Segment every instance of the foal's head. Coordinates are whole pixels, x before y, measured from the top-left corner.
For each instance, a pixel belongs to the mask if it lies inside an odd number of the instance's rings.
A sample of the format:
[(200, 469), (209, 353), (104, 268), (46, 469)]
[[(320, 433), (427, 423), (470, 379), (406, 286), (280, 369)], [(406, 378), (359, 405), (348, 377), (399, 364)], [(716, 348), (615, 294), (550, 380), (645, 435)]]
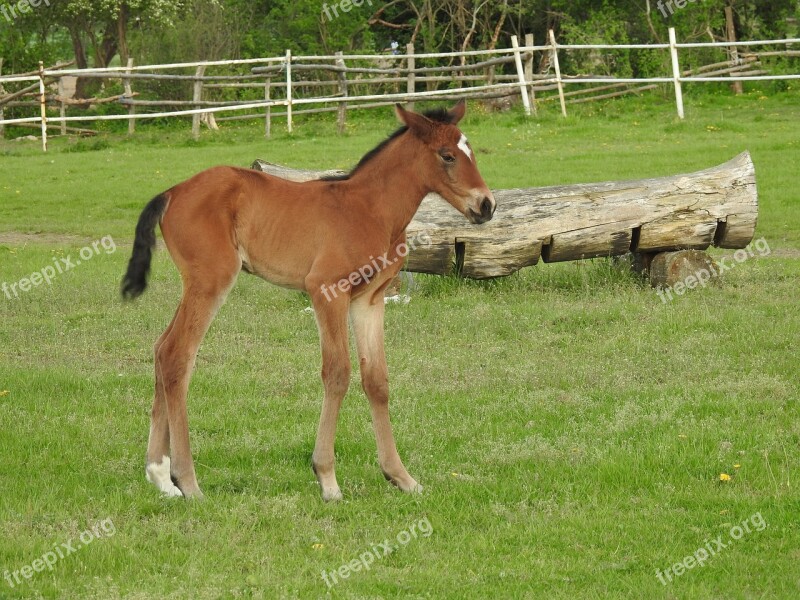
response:
[(425, 149), (419, 157), (421, 168), (420, 175), (432, 191), (436, 192), (472, 222), (478, 224), (489, 221), (493, 216), (496, 206), (494, 196), (487, 186), (477, 168), (475, 155), (465, 135), (458, 129), (457, 124), (465, 115), (466, 105), (462, 99), (451, 111), (442, 110), (430, 112), (423, 115), (408, 111), (398, 104), (396, 110), (398, 117), (406, 126), (411, 134), (422, 141)]

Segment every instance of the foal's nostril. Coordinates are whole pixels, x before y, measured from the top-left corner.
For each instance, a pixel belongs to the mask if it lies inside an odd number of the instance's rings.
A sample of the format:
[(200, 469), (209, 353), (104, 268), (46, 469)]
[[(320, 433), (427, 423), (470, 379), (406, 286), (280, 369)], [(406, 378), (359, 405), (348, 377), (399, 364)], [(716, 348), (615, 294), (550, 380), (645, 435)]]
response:
[(481, 203), (481, 216), (487, 218), (492, 216), (493, 212), (493, 208), (491, 200), (486, 196)]

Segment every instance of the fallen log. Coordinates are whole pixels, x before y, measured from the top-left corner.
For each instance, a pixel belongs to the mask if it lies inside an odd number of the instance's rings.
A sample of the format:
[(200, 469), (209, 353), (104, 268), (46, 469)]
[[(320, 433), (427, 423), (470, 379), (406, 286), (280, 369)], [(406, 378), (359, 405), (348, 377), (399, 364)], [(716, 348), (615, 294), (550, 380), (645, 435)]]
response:
[[(754, 166), (747, 151), (722, 165), (688, 174), (648, 179), (493, 191), (498, 205), (493, 220), (481, 226), (473, 225), (436, 194), (426, 196), (407, 230), (409, 238), (425, 233), (432, 242), (409, 252), (407, 267), (408, 271), (439, 274), (457, 272), (466, 277), (480, 279), (507, 275), (539, 261), (554, 262), (637, 253), (651, 257), (660, 252), (688, 249), (703, 250), (712, 245), (723, 248), (744, 248), (754, 237), (758, 208)], [(256, 159), (251, 168), (296, 181), (304, 181), (342, 172), (295, 170)]]

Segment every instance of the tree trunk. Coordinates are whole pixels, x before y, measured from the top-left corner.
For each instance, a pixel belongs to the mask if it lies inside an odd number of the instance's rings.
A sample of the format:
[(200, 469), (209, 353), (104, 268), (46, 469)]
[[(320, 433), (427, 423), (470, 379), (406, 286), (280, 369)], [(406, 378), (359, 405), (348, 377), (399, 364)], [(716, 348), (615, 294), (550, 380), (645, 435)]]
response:
[[(78, 69), (84, 69), (89, 67), (84, 44), (78, 29), (74, 27), (69, 28), (70, 37), (72, 42), (75, 59), (75, 67)], [(89, 81), (84, 78), (77, 78), (74, 98), (79, 99), (86, 98), (86, 87)]]
[(118, 17), (116, 23), (116, 36), (118, 49), (121, 61), (121, 64), (127, 64), (129, 57), (129, 51), (127, 43), (127, 27), (129, 16), (129, 5), (124, 1), (121, 5)]
[(117, 53), (118, 46), (117, 44), (116, 33), (117, 23), (108, 23), (105, 29), (100, 43), (95, 49), (95, 68), (104, 68), (108, 66), (113, 58)]

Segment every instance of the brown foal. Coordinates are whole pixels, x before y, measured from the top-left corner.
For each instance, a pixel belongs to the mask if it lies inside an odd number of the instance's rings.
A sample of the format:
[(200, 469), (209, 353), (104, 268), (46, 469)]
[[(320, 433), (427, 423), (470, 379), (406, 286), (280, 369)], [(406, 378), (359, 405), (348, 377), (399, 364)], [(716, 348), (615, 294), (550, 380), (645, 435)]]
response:
[(476, 225), (492, 219), (496, 203), (479, 172), (468, 140), (456, 126), (466, 112), (463, 100), (452, 109), (419, 114), (395, 107), (403, 126), (370, 153), (347, 176), (297, 183), (247, 169), (224, 167), (210, 168), (156, 196), (144, 209), (137, 224), (133, 251), (122, 286), (123, 298), (133, 299), (145, 291), (158, 223), (170, 255), (182, 276), (183, 296), (171, 323), (155, 343), (155, 392), (146, 461), (146, 478), (168, 496), (201, 497), (190, 449), (186, 398), (198, 348), (210, 324), (242, 269), (278, 285), (307, 292), (313, 304), (321, 342), (324, 398), (312, 463), (324, 500), (342, 499), (334, 469), (334, 439), (339, 409), (350, 382), (348, 314), (356, 342), (363, 388), (369, 400), (381, 468), (386, 478), (406, 493), (422, 490), (406, 470), (396, 450), (389, 418), (388, 372), (384, 350), (384, 290), (402, 267), (407, 227), (425, 195), (436, 192)]

